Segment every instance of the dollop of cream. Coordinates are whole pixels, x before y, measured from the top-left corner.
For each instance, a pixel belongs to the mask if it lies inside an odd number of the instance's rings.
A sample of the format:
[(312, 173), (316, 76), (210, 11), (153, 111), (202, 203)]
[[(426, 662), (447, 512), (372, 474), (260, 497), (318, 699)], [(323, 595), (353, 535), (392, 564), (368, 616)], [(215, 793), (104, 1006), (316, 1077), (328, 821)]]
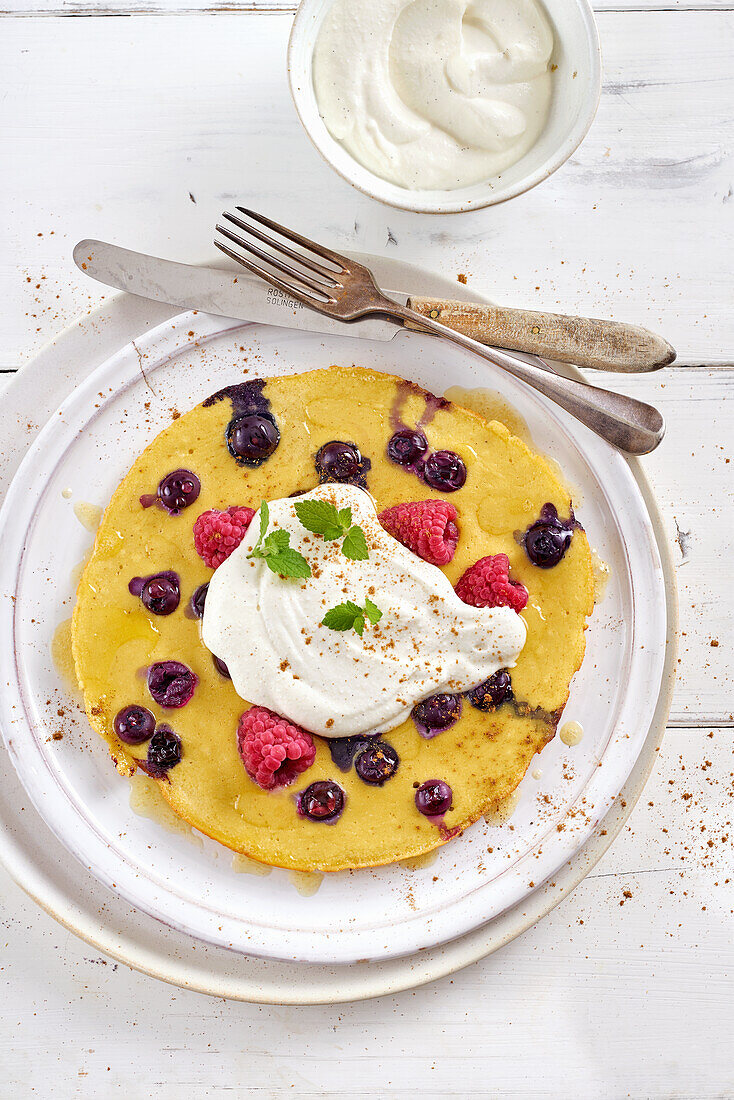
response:
[(313, 84), (319, 111), (329, 132), (359, 163), (384, 179), (410, 190), (456, 189), (495, 177), (519, 160), (536, 143), (548, 116), (552, 90), (550, 64), (554, 38), (547, 18), (537, 0), (334, 0), (319, 30), (313, 53)]
[[(227, 664), (235, 690), (246, 701), (269, 708), (322, 737), (339, 737), (385, 732), (404, 721), (417, 702), (437, 692), (461, 692), (477, 685), (500, 668), (513, 666), (525, 642), (525, 623), (511, 608), (474, 608), (460, 601), (445, 574), (404, 547), (381, 527), (372, 496), (356, 487), (327, 483), (300, 497), (270, 501), (270, 528), (280, 527), (290, 532), (290, 544), (308, 559), (313, 575), (306, 580), (284, 579), (272, 572), (263, 559), (247, 557), (260, 534), (256, 517), (241, 544), (215, 572), (209, 585), (202, 624), (203, 643)], [(296, 500), (321, 499), (352, 510), (352, 522), (362, 526), (370, 553), (367, 561), (352, 561), (343, 555), (340, 540), (327, 541), (303, 528), (295, 513)], [(367, 595), (383, 613), (377, 625), (366, 624), (362, 638), (353, 630), (339, 632), (321, 625), (326, 611), (350, 599), (363, 607)]]

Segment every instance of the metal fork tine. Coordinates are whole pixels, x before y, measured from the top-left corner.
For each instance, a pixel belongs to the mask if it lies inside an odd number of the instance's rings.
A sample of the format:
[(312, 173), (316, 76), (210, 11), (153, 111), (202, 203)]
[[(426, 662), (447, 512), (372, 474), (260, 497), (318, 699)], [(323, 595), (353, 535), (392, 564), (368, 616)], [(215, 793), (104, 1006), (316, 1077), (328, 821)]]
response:
[(288, 296), (296, 299), (306, 305), (315, 305), (320, 306), (324, 304), (321, 300), (313, 296), (304, 290), (297, 289), (285, 283), (276, 276), (232, 250), (227, 246), (215, 239), (213, 243), (222, 252), (240, 265), (244, 266), (256, 275), (262, 278), (267, 282), (275, 286)]
[(339, 267), (339, 273), (346, 272), (350, 270), (347, 258), (293, 231), (250, 209), (238, 206), (236, 209), (250, 218), (264, 225), (285, 237), (287, 239), (309, 250), (322, 259), (328, 259)]
[(334, 277), (338, 273), (328, 270), (320, 265), (315, 263), (308, 257), (291, 250), (288, 246), (267, 236), (258, 229), (232, 214), (224, 211), (223, 217), (258, 239), (265, 244), (282, 252), (308, 269), (315, 274), (323, 276), (326, 283), (333, 287), (341, 286)]
[[(232, 242), (238, 245), (248, 253), (255, 256), (283, 273), (297, 280), (315, 299), (324, 302), (330, 302), (336, 300), (328, 294), (328, 287), (310, 281), (307, 275), (296, 270), (282, 261), (276, 256), (266, 253), (253, 244), (223, 226), (218, 224), (215, 229)], [(317, 293), (322, 295), (321, 299), (316, 298)]]

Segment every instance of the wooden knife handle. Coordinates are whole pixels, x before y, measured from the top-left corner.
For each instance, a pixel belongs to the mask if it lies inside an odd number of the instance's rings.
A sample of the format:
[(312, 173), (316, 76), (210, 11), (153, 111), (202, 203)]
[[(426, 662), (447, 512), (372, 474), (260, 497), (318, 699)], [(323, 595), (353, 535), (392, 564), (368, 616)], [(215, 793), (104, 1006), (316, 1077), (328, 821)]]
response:
[[(652, 371), (668, 365), (676, 359), (676, 352), (666, 340), (639, 326), (612, 321), (421, 297), (411, 297), (407, 303), (412, 309), (487, 345), (535, 354), (545, 358), (600, 370), (634, 373)], [(407, 327), (416, 328), (420, 326), (406, 322)]]

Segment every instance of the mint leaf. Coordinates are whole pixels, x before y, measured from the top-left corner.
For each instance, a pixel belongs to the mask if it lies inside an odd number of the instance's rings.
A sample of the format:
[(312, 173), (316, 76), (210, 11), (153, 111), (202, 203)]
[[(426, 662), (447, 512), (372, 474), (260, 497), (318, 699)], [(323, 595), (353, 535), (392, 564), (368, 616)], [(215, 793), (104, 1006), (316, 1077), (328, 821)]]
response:
[(352, 560), (366, 560), (369, 556), (366, 540), (362, 528), (357, 525), (352, 525), (352, 509), (348, 506), (338, 510), (332, 503), (320, 500), (302, 500), (295, 504), (296, 515), (304, 527), (311, 532), (322, 535), (326, 541), (332, 541), (344, 536), (342, 551), (346, 557)]
[(326, 612), (322, 624), (333, 630), (342, 631), (352, 629), (355, 621), (362, 613), (362, 609), (352, 601), (348, 601), (338, 605)]
[(374, 625), (381, 619), (383, 612), (367, 597), (365, 601), (365, 613), (370, 622)]
[(280, 576), (288, 578), (305, 579), (311, 577), (311, 568), (305, 557), (296, 550), (286, 545), (284, 548), (268, 554), (265, 558), (265, 562), (269, 569)]
[(382, 617), (382, 613), (371, 600), (367, 597), (364, 609), (351, 600), (339, 605), (326, 612), (321, 624), (333, 630), (344, 631), (352, 629), (361, 637), (365, 628), (365, 615), (373, 625)]
[[(340, 514), (332, 503), (321, 500), (304, 500), (296, 502), (295, 507), (296, 515), (304, 527), (313, 533), (320, 534), (329, 539), (337, 538), (347, 530), (348, 524), (344, 526), (340, 520)], [(341, 511), (349, 511), (349, 523), (351, 521), (351, 509)]]
[(266, 536), (259, 551), (259, 556), (267, 556), (271, 554), (277, 553), (289, 547), (290, 537), (290, 533), (282, 529), (276, 529)]
[(256, 545), (256, 549), (263, 540), (269, 524), (269, 509), (266, 501), (262, 500), (259, 511), (260, 527), (259, 537)]
[(275, 529), (265, 537), (269, 521), (269, 511), (267, 503), (263, 501), (260, 507), (260, 531), (258, 540), (248, 556), (250, 558), (261, 558), (273, 572), (283, 577), (306, 578), (311, 577), (311, 568), (306, 558), (298, 551), (290, 547), (290, 533), (282, 529)]
[(358, 524), (350, 527), (345, 536), (342, 546), (342, 552), (348, 559), (357, 561), (368, 559), (369, 553), (363, 529)]

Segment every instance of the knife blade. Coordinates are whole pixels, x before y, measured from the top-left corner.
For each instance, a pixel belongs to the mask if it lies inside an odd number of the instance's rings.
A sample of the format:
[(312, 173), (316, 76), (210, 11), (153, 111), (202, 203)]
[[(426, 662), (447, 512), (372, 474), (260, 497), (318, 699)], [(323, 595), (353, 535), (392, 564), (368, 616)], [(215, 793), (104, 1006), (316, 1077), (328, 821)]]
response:
[[(367, 339), (385, 341), (393, 338), (402, 326), (373, 318), (346, 324), (319, 314), (244, 270), (240, 272), (212, 267), (190, 265), (148, 255), (96, 240), (83, 240), (74, 247), (73, 256), (75, 263), (85, 274), (106, 285), (146, 298), (190, 309), (236, 319), (327, 334), (349, 335)], [(408, 304), (408, 294), (388, 289), (387, 294), (402, 305)]]

